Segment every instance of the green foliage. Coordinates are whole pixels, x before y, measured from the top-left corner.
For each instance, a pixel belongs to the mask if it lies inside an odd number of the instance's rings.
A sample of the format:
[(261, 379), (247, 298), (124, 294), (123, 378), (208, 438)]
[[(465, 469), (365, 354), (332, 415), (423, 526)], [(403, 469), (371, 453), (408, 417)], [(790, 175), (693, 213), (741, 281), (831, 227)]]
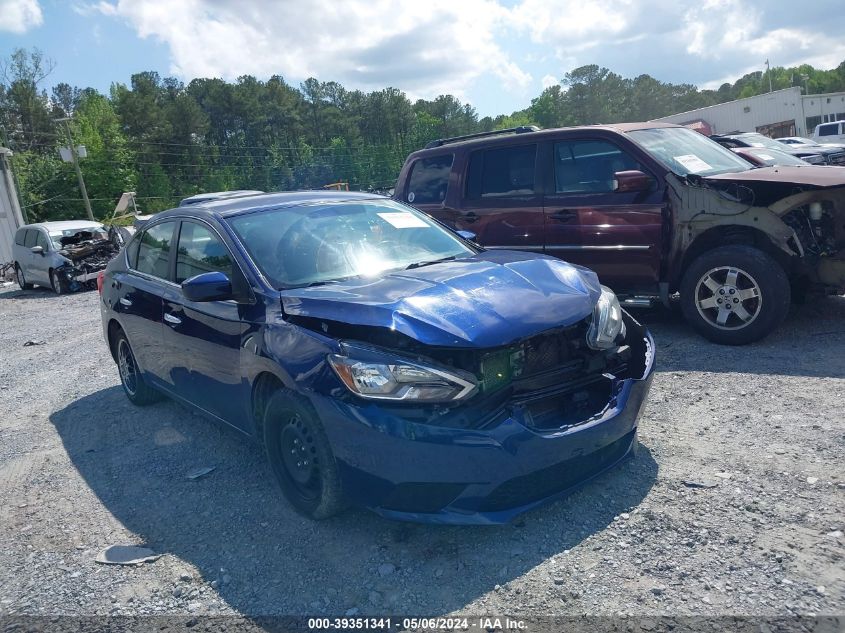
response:
[(196, 78), (188, 84), (150, 72), (133, 74), (128, 85), (113, 83), (108, 96), (60, 83), (49, 94), (40, 87), (54, 65), (37, 50), (16, 49), (0, 68), (0, 142), (11, 147), (23, 205), (31, 220), (85, 217), (73, 168), (59, 159), (59, 148), (67, 144), (65, 126), (53, 120), (70, 116), (74, 145), (85, 145), (89, 155), (80, 162), (96, 217), (109, 217), (122, 191), (136, 191), (141, 212), (153, 212), (175, 206), (181, 198), (201, 192), (235, 189), (286, 190), (318, 187), (345, 181), (353, 189), (386, 189), (392, 186), (407, 155), (434, 139), (526, 125), (547, 127), (644, 120), (765, 92), (771, 79), (773, 89), (801, 85), (815, 93), (845, 90), (845, 62), (827, 72), (806, 65), (749, 74), (716, 90), (700, 90), (693, 85), (663, 83), (646, 74), (628, 79), (596, 65), (586, 65), (566, 73), (559, 84), (544, 89), (525, 110), (480, 119), (473, 107), (448, 94), (412, 103), (402, 91), (390, 87), (367, 93), (309, 77), (296, 89), (278, 75), (263, 81), (248, 75), (229, 82), (214, 78)]

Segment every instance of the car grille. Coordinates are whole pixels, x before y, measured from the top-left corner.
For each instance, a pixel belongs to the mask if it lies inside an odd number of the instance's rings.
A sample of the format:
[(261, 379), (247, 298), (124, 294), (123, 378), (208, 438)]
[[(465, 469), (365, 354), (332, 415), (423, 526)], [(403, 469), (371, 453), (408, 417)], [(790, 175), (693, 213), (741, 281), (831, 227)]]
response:
[(479, 511), (499, 511), (519, 507), (565, 491), (593, 477), (612, 465), (624, 456), (631, 445), (636, 431), (631, 432), (612, 443), (591, 453), (573, 458), (520, 477), (514, 478), (500, 485), (480, 504)]
[(840, 152), (838, 153), (829, 155), (829, 160), (830, 164), (835, 165), (845, 165), (845, 152)]

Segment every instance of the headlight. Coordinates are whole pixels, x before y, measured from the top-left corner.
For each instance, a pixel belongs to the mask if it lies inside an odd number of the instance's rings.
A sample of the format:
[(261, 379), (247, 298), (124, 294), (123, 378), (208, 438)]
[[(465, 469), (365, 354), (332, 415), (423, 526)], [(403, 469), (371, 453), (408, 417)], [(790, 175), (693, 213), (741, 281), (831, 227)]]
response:
[(356, 358), (355, 347), (346, 346), (347, 355), (332, 354), (327, 357), (331, 365), (346, 387), (355, 394), (363, 398), (407, 402), (449, 402), (463, 399), (475, 393), (477, 386), (475, 378), (471, 375), (433, 367), (397, 358), (375, 359), (373, 350), (362, 350), (364, 358)]
[(601, 285), (601, 294), (594, 308), (592, 322), (587, 333), (587, 343), (590, 348), (598, 350), (607, 349), (616, 345), (617, 337), (625, 337), (625, 327), (622, 317), (622, 309), (615, 294), (607, 287)]
[(806, 162), (813, 164), (822, 164), (825, 162), (825, 158), (820, 155), (811, 155), (803, 158)]

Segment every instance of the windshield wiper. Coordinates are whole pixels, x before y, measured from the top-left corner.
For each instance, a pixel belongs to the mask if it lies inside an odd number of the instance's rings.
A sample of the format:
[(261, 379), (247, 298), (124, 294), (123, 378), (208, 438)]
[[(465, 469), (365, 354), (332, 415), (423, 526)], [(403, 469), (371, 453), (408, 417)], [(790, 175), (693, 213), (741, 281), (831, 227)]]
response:
[(457, 258), (456, 254), (438, 259), (429, 261), (411, 263), (404, 269), (407, 270), (414, 269), (435, 264), (447, 261), (455, 260)]

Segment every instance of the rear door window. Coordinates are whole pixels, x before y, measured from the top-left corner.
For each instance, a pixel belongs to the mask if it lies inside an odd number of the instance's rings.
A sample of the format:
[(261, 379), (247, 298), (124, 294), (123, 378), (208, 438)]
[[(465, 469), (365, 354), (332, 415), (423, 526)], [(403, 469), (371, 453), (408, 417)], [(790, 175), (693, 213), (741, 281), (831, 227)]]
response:
[(555, 143), (554, 148), (555, 189), (557, 193), (605, 193), (614, 191), (614, 174), (619, 171), (636, 170), (643, 170), (642, 164), (612, 143), (601, 140), (574, 140)]
[(477, 151), (471, 155), (467, 180), (467, 198), (471, 199), (525, 196), (535, 195), (535, 171), (537, 144), (529, 145)]
[(139, 272), (154, 276), (165, 280), (169, 278), (169, 267), (171, 244), (174, 230), (175, 222), (171, 221), (155, 225), (146, 230), (142, 236), (139, 243), (136, 270)]
[(15, 244), (22, 246), (26, 245), (25, 244), (25, 240), (27, 231), (28, 230), (23, 228), (18, 230), (15, 236)]
[(412, 167), (408, 185), (406, 198), (409, 203), (416, 204), (440, 204), (445, 200), (448, 188), (449, 177), (454, 158), (452, 154), (423, 158), (416, 161)]
[(232, 279), (232, 261), (227, 248), (220, 239), (209, 227), (193, 222), (183, 221), (181, 226), (178, 245), (176, 267), (176, 283), (180, 283), (184, 280), (203, 273), (212, 272), (222, 272)]
[(38, 235), (38, 231), (35, 229), (27, 229), (24, 245), (29, 248), (30, 248), (36, 245)]

